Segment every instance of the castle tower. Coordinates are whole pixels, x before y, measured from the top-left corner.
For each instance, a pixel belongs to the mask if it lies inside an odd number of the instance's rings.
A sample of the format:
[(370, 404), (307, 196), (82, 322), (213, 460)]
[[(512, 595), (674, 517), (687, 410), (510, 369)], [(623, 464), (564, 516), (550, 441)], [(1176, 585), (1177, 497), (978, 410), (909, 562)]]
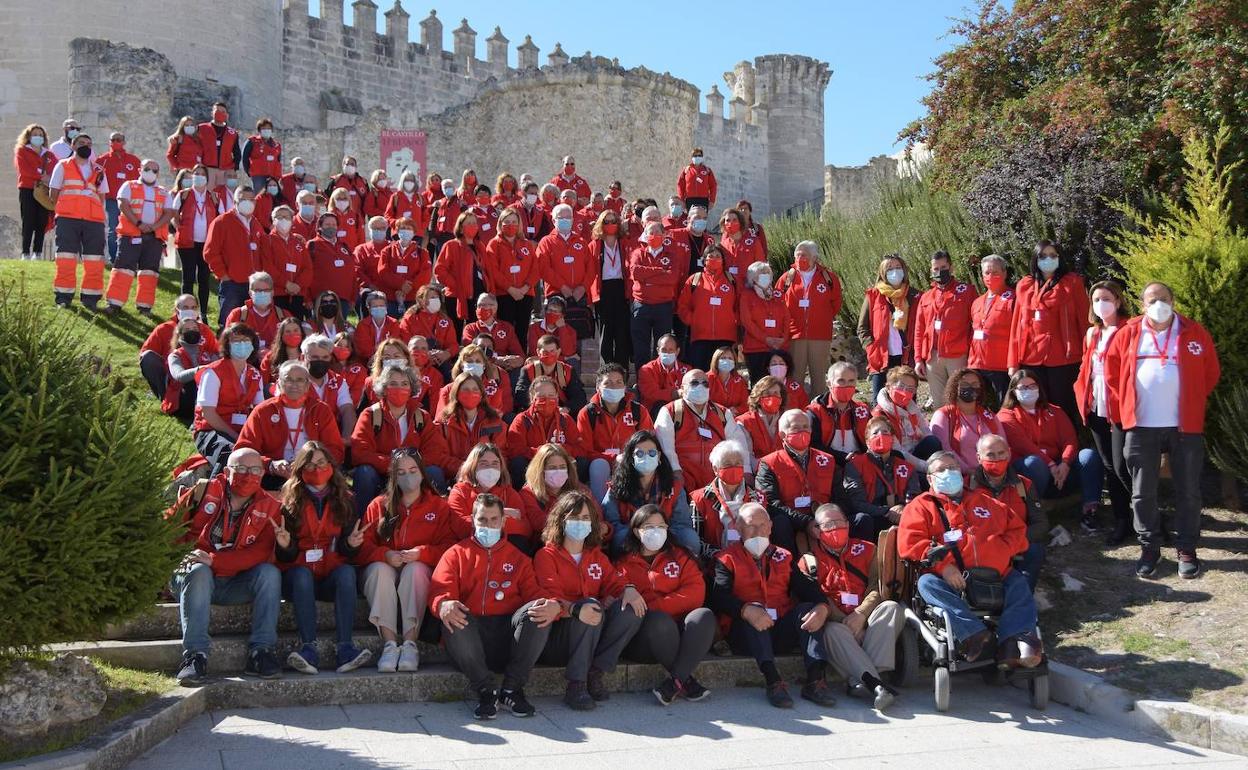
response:
[(765, 118), (768, 146), (768, 168), (771, 211), (780, 214), (787, 208), (822, 199), (824, 179), (824, 94), (831, 75), (829, 65), (806, 56), (781, 54), (756, 57), (753, 69), (753, 101), (736, 91), (736, 86), (749, 79), (749, 72), (738, 65), (735, 78), (728, 83), (748, 104), (752, 113), (750, 122), (762, 123)]

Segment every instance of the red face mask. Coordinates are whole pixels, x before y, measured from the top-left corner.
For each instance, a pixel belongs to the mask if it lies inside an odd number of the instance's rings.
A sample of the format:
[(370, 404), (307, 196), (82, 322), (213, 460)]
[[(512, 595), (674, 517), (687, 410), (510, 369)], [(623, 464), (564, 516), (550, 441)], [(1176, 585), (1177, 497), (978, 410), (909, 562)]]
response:
[(480, 322), (487, 323), (494, 319), (495, 311), (493, 308), (484, 308), (478, 307), (476, 310), (476, 317)]
[(740, 232), (741, 227), (739, 221), (734, 217), (723, 220), (722, 228), (725, 233), (731, 235)]
[(561, 314), (551, 313), (544, 313), (544, 321), (546, 326), (553, 328), (561, 320), (562, 316)]
[(1005, 285), (1005, 278), (1004, 274), (994, 273), (984, 277), (984, 281), (987, 288), (995, 294), (1001, 292)]
[(302, 396), (301, 396), (296, 399), (283, 394), (279, 395), (279, 400), (282, 405), (288, 408), (299, 408), (303, 406), (307, 397), (306, 393)]
[(333, 477), (334, 469), (330, 464), (319, 468), (306, 467), (300, 472), (300, 477), (306, 484), (317, 487), (325, 485)]
[(385, 396), (387, 403), (394, 407), (404, 407), (408, 402), (412, 395), (410, 387), (398, 386), (387, 386), (385, 389)]
[(565, 176), (571, 176), (575, 174), (575, 165), (565, 165), (563, 168), (563, 172)]
[(232, 491), (236, 494), (242, 497), (249, 497), (254, 494), (260, 489), (262, 476), (258, 475), (237, 473), (230, 471), (230, 486)]
[(810, 259), (806, 255), (802, 255), (796, 258), (795, 265), (798, 270), (802, 272), (809, 271), (813, 266)]
[(457, 400), (460, 405), (466, 409), (474, 409), (480, 405), (482, 394), (478, 391), (460, 390), (457, 396)]
[(549, 367), (553, 365), (558, 361), (559, 355), (557, 351), (544, 350), (539, 353), (539, 361), (544, 365)]
[(124, 151), (125, 143), (124, 141), (111, 141), (110, 144), (110, 148), (114, 151), (119, 152)]
[(479, 195), (477, 198), (477, 202), (478, 206), (484, 208), (489, 206), (491, 202), (490, 196), (486, 195)]
[(715, 274), (720, 274), (723, 269), (723, 260), (719, 258), (710, 258), (705, 260), (705, 267), (706, 271)]
[(891, 434), (878, 434), (867, 439), (867, 444), (870, 451), (880, 456), (884, 456), (891, 452), (894, 438)]
[(833, 393), (834, 397), (838, 403), (844, 403), (851, 400), (856, 391), (856, 386), (835, 386), (833, 389)]
[(984, 460), (980, 463), (986, 474), (991, 477), (1000, 477), (1005, 475), (1008, 469), (1009, 463), (1009, 459), (1003, 460)]
[(539, 397), (534, 400), (534, 406), (537, 413), (544, 417), (548, 418), (554, 415), (557, 411), (558, 407), (558, 403), (557, 399), (546, 397)]
[(334, 347), (332, 352), (335, 358), (339, 361), (346, 361), (350, 356), (351, 352), (349, 348), (341, 347)]
[(414, 364), (419, 367), (424, 367), (428, 365), (429, 361), (429, 352), (426, 350), (415, 350), (411, 353)]
[(911, 391), (897, 390), (890, 391), (890, 396), (893, 402), (899, 407), (904, 409), (909, 405), (912, 400), (914, 394)]
[(793, 449), (800, 452), (808, 449), (810, 444), (811, 432), (807, 431), (801, 431), (785, 435), (784, 440), (787, 445)]
[(618, 223), (612, 222), (610, 223), (604, 223), (603, 228), (604, 234), (610, 235), (614, 235), (618, 234), (619, 227)]
[(501, 226), (501, 232), (505, 237), (512, 238), (517, 235), (519, 227), (514, 221), (509, 221)]
[(646, 241), (649, 246), (653, 249), (658, 249), (662, 247), (666, 236), (659, 234), (647, 236)]
[(771, 395), (759, 397), (759, 404), (763, 412), (770, 414), (775, 414), (779, 411), (782, 399), (781, 396)]
[(848, 543), (849, 537), (849, 531), (848, 527), (839, 527), (829, 530), (820, 530), (819, 535), (819, 539), (824, 545), (833, 550), (839, 551), (845, 547)]
[(744, 468), (741, 466), (733, 466), (715, 470), (716, 476), (723, 482), (728, 485), (733, 486), (740, 484), (744, 478)]
[(213, 112), (213, 120), (218, 123), (225, 123), (228, 119), (228, 113), (224, 110), (218, 109)]
[(463, 234), (466, 238), (471, 239), (476, 238), (479, 228), (476, 224), (465, 224), (462, 229)]
[(285, 332), (282, 336), (283, 343), (288, 347), (298, 347), (302, 341), (302, 335), (298, 332)]

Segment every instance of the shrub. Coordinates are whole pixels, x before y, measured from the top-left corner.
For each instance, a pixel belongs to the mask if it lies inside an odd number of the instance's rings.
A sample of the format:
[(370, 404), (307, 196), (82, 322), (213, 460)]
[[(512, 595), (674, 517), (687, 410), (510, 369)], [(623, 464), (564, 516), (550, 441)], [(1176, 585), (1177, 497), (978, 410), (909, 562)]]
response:
[(167, 433), (154, 429), (136, 406), (136, 397), (118, 380), (106, 374), (85, 346), (83, 336), (63, 320), (50, 321), (43, 308), (12, 284), (0, 285), (0, 656), (9, 656), (53, 642), (91, 637), (108, 625), (149, 606), (184, 551), (175, 544), (176, 531), (163, 519), (161, 490), (175, 454)]

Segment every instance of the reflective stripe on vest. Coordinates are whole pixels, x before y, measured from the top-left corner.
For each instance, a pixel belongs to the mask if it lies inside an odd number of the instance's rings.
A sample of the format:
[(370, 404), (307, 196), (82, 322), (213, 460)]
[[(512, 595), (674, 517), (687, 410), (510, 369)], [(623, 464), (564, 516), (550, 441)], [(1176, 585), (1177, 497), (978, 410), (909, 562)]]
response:
[(63, 167), (63, 181), (55, 207), (55, 216), (101, 223), (105, 222), (104, 206), (97, 191), (83, 177), (75, 156), (59, 161)]
[[(137, 218), (141, 218), (143, 209), (147, 201), (144, 190), (146, 186), (139, 182), (136, 196), (136, 185), (132, 183), (130, 187), (130, 195), (129, 202), (131, 210)], [(155, 198), (152, 202), (156, 213), (156, 221), (160, 220), (165, 211), (163, 204), (167, 197), (167, 191), (158, 185), (153, 186)], [(142, 235), (136, 224), (132, 224), (126, 217), (120, 215), (118, 231), (122, 236), (135, 237)], [(166, 224), (154, 233), (161, 240), (167, 239), (168, 229)]]

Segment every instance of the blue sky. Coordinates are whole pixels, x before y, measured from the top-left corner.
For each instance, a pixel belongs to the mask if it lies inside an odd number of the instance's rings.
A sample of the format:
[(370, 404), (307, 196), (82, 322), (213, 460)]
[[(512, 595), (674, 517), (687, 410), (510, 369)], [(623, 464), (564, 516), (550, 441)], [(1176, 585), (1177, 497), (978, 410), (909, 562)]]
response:
[[(444, 26), (444, 49), (452, 49), (451, 32), (465, 15), (477, 34), (477, 56), (485, 59), (485, 40), (498, 25), (510, 42), (511, 65), (515, 65), (515, 49), (528, 33), (541, 50), (542, 64), (557, 41), (571, 57), (588, 51), (619, 60), (627, 68), (641, 65), (686, 79), (705, 93), (714, 83), (727, 92), (721, 75), (739, 61), (770, 53), (797, 53), (830, 62), (833, 73), (825, 95), (826, 162), (837, 165), (861, 165), (874, 155), (896, 151), (894, 140), (900, 128), (921, 114), (920, 99), (931, 89), (923, 76), (933, 70), (932, 59), (955, 42), (948, 34), (952, 17), (965, 15), (973, 0), (878, 0), (871, 2), (836, 0), (809, 2), (723, 0), (718, 4), (630, 2), (534, 2), (530, 0), (479, 0), (470, 4), (427, 0), (404, 0), (404, 7), (411, 15), (411, 36), (419, 41), (419, 23), (434, 6)], [(380, 28), (393, 0), (377, 0)], [(349, 21), (352, 8), (347, 0), (344, 14)]]

